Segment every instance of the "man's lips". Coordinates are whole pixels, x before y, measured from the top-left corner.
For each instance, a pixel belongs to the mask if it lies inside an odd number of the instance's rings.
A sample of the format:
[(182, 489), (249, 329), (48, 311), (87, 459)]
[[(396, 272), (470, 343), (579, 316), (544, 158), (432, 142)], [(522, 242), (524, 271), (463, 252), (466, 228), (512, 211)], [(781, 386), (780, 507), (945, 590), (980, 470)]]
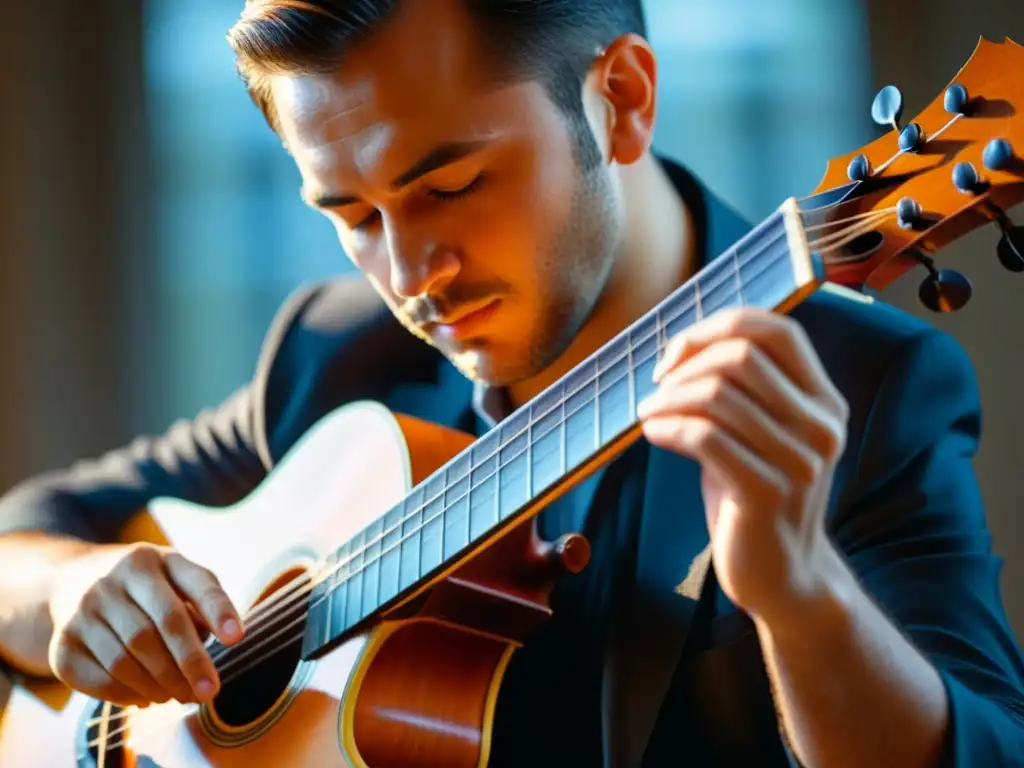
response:
[(424, 329), (429, 333), (437, 333), (451, 340), (464, 339), (478, 332), (495, 313), (500, 303), (500, 299), (489, 299), (474, 305), (468, 305), (437, 321), (425, 325)]

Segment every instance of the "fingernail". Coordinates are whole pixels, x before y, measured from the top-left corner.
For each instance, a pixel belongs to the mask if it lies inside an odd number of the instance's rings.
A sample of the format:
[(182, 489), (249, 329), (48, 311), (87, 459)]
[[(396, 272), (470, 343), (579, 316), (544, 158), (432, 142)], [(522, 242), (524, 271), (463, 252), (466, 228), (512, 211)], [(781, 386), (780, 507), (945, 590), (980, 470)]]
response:
[(199, 680), (195, 688), (197, 694), (201, 699), (205, 699), (212, 695), (214, 688), (213, 682), (205, 678)]
[(222, 632), (229, 637), (237, 637), (240, 632), (240, 627), (237, 621), (233, 619), (227, 619), (222, 625)]

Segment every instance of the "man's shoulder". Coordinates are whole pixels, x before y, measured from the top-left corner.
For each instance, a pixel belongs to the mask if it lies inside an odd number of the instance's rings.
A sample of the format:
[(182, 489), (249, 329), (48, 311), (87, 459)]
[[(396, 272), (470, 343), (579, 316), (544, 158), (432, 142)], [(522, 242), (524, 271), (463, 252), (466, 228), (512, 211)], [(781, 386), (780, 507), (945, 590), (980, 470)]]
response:
[(878, 299), (867, 301), (844, 292), (819, 290), (791, 312), (804, 328), (831, 379), (850, 403), (852, 423), (867, 421), (880, 395), (915, 391), (917, 396), (901, 399), (902, 407), (925, 409), (932, 406), (936, 397), (954, 401), (972, 409), (981, 406), (974, 366), (968, 354), (953, 336), (923, 319)]
[(898, 348), (923, 335), (941, 332), (931, 323), (888, 302), (884, 296), (878, 297), (831, 283), (825, 283), (813, 294), (792, 310), (792, 314), (804, 327), (815, 341), (827, 345), (839, 342), (849, 351), (878, 351), (880, 346), (886, 348)]

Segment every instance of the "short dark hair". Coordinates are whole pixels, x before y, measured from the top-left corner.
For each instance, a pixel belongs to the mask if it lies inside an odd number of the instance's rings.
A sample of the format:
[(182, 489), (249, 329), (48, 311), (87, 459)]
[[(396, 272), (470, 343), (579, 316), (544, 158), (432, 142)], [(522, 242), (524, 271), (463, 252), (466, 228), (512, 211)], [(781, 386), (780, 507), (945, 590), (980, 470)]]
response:
[[(491, 53), (496, 74), (509, 81), (538, 80), (544, 85), (554, 103), (563, 111), (578, 139), (586, 127), (581, 98), (582, 82), (596, 54), (621, 35), (631, 33), (647, 36), (642, 0), (463, 0), (483, 35), (485, 49)], [(251, 96), (275, 132), (279, 129), (264, 75), (277, 73), (322, 74), (338, 66), (346, 51), (368, 37), (395, 12), (403, 0), (247, 0), (241, 17), (228, 34), (228, 41), (236, 55), (238, 71)]]

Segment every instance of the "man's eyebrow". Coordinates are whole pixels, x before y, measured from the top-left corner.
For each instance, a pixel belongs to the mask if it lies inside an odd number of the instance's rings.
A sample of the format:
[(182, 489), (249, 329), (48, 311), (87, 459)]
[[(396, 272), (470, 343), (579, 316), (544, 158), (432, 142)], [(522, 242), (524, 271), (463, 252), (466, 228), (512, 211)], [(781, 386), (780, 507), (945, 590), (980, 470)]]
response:
[[(461, 160), (484, 149), (489, 142), (481, 140), (454, 142), (441, 145), (432, 150), (391, 182), (390, 187), (395, 191), (402, 189), (425, 175)], [(341, 207), (361, 202), (359, 198), (353, 195), (326, 194), (316, 194), (308, 198), (309, 203), (314, 207), (328, 209)]]

